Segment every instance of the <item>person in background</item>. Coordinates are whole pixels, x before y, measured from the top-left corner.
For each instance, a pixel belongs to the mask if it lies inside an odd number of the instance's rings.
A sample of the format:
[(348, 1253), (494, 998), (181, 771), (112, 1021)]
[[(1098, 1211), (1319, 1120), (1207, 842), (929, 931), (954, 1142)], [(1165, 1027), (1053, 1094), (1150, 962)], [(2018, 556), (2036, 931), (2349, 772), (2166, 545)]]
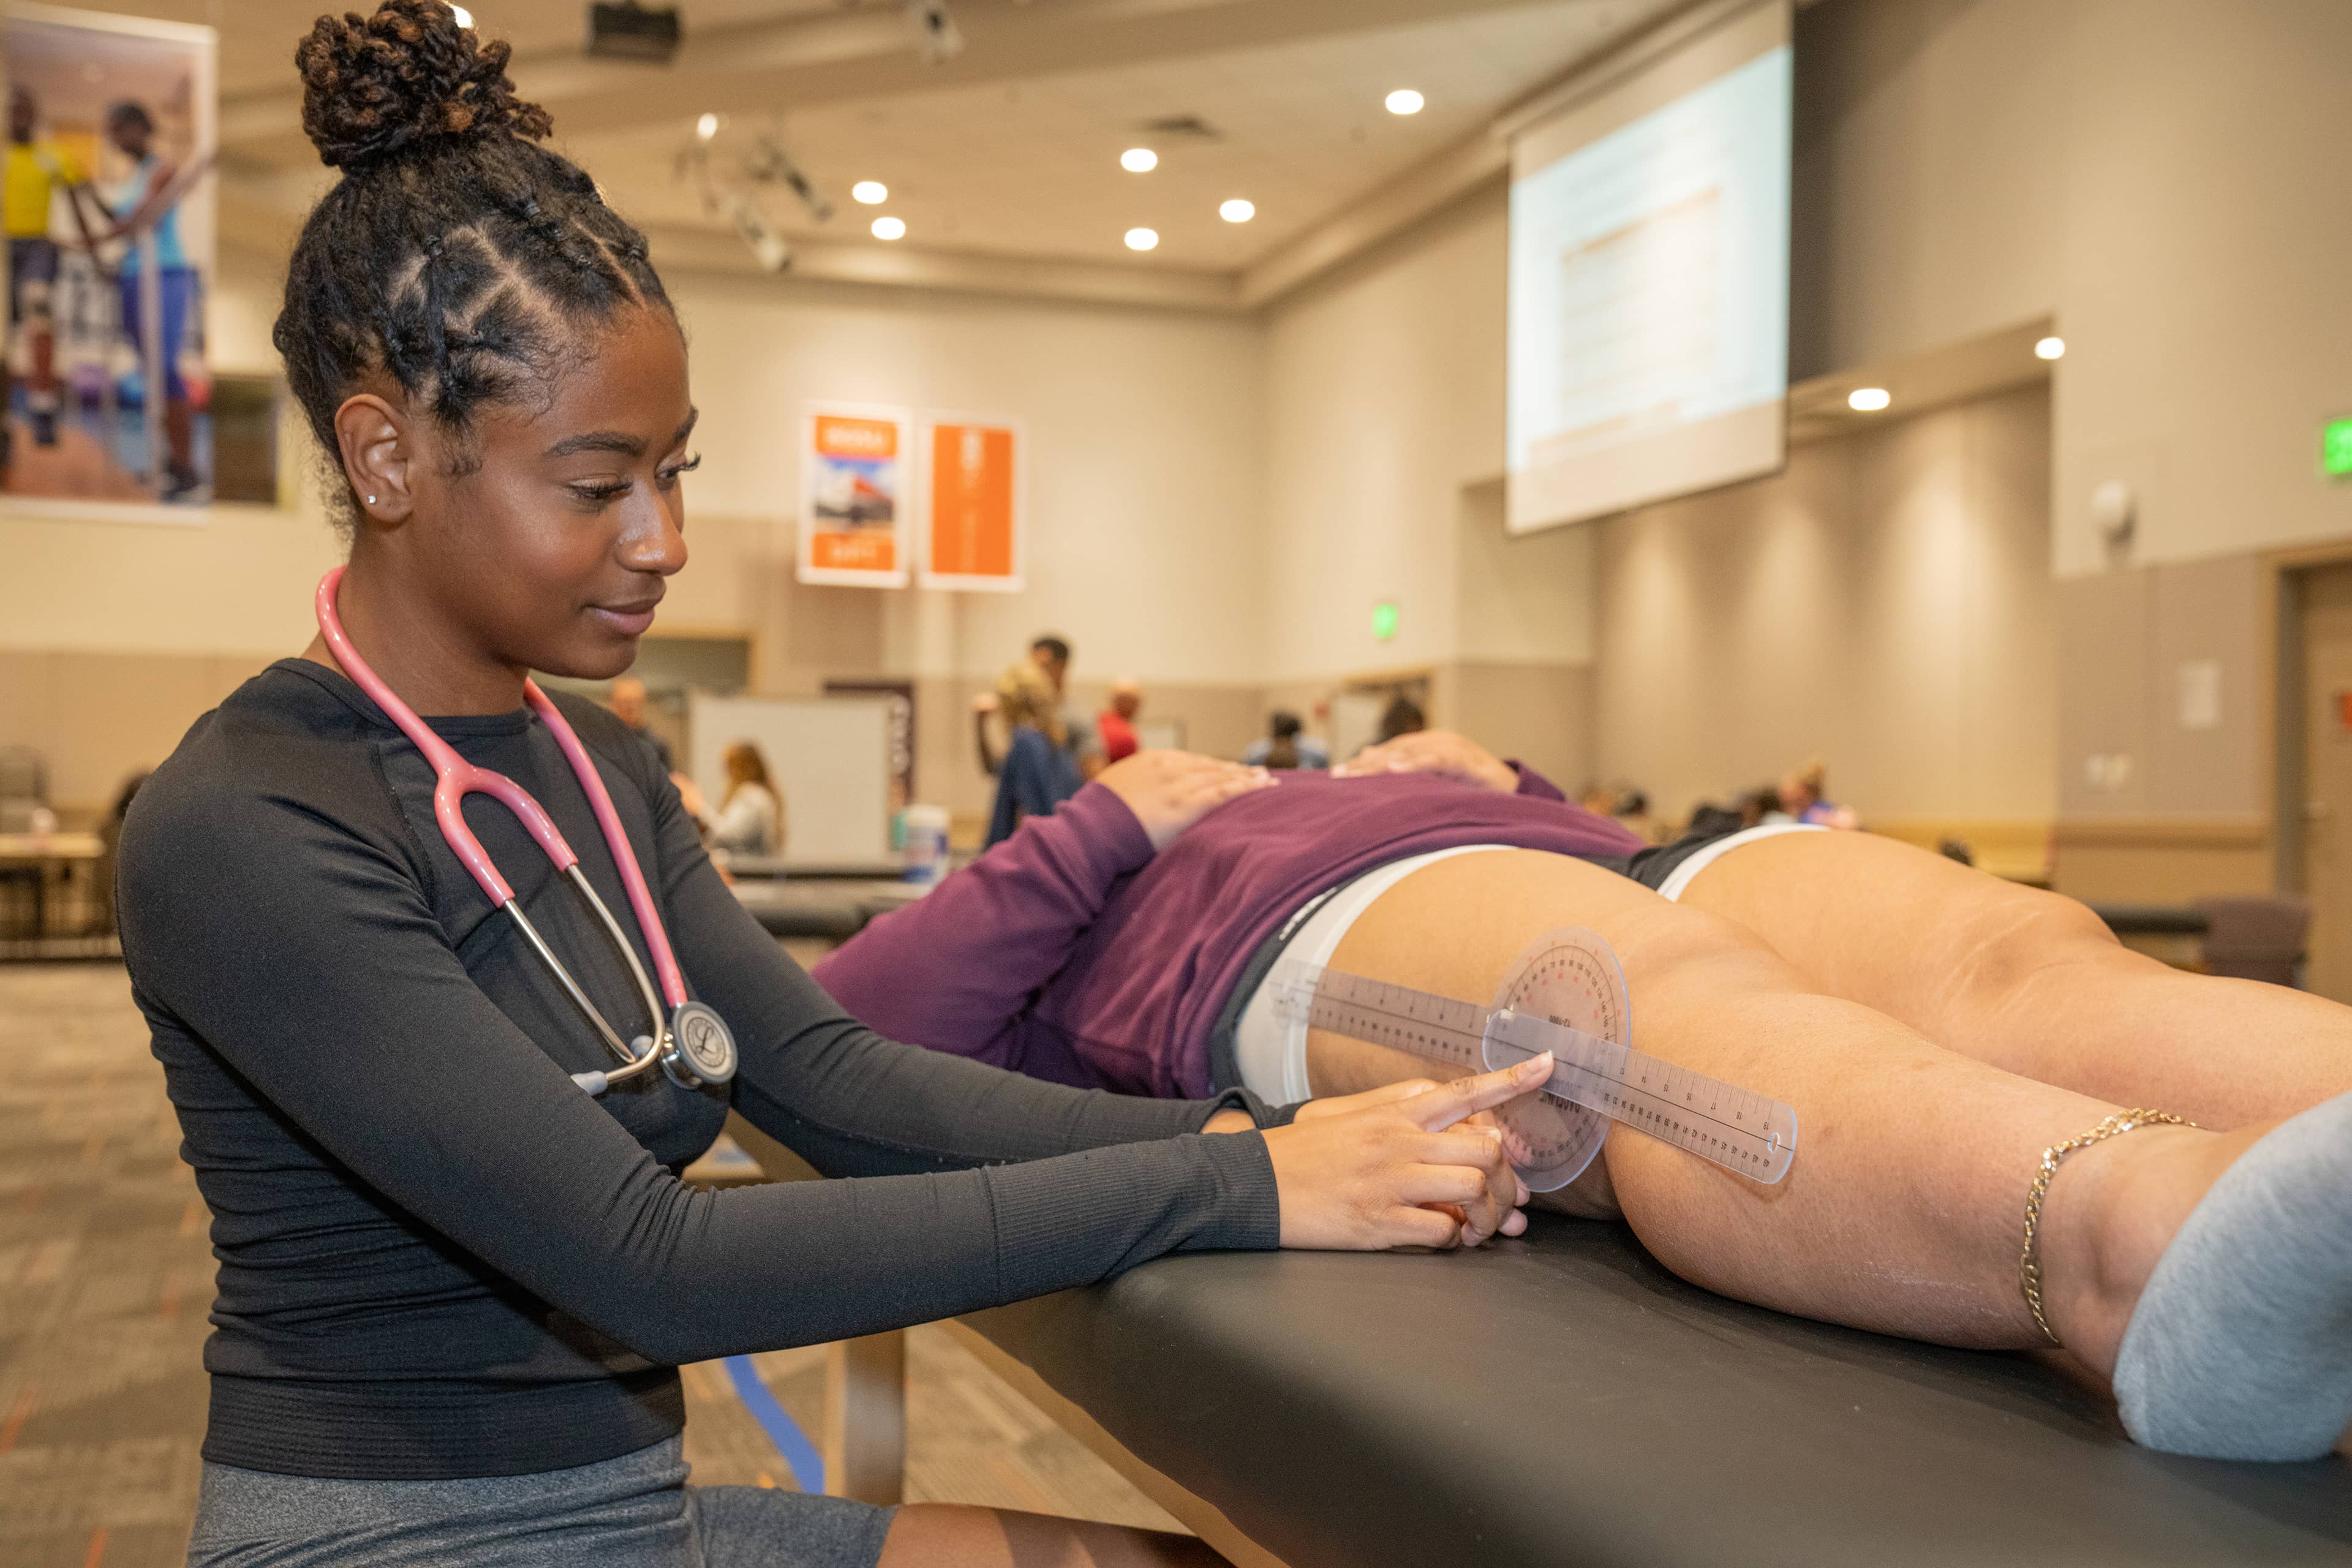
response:
[(1648, 844), (1658, 844), (1664, 841), (1659, 825), (1652, 816), (1650, 804), (1645, 793), (1637, 789), (1628, 788), (1619, 793), (1613, 805), (1608, 814), (1622, 826)]
[(1320, 770), (1329, 767), (1328, 752), (1321, 742), (1303, 735), (1303, 724), (1297, 714), (1279, 710), (1269, 717), (1268, 734), (1251, 743), (1240, 759), (1244, 764), (1266, 767), (1270, 770), (1306, 769)]
[(1060, 803), (1076, 794), (1085, 783), (1070, 757), (1051, 684), (1034, 662), (1024, 661), (1010, 666), (998, 681), (996, 706), (1007, 725), (1009, 741), (998, 774), (998, 785), (985, 843), (989, 847), (1010, 837), (1026, 817), (1049, 816)]
[[(1082, 780), (1091, 780), (1105, 765), (1101, 735), (1095, 718), (1066, 704), (1066, 691), (1072, 650), (1066, 640), (1053, 634), (1039, 634), (1030, 645), (1030, 659), (1047, 684), (1059, 721), (1057, 731), (1071, 765)], [(992, 777), (999, 773), (1002, 763), (992, 746), (987, 720), (999, 707), (995, 693), (983, 693), (974, 700), (975, 731), (982, 769)]]
[(1765, 818), (1768, 822), (1782, 820), (1852, 831), (1860, 826), (1857, 813), (1825, 800), (1826, 770), (1824, 762), (1816, 757), (1804, 766), (1783, 776), (1776, 789), (1779, 816), (1768, 812)]
[(785, 816), (783, 803), (772, 785), (763, 755), (753, 742), (741, 739), (728, 745), (721, 757), (728, 783), (717, 815), (709, 820), (705, 837), (711, 847), (733, 854), (765, 857), (782, 854), (785, 842)]
[(30, 364), (26, 406), (37, 446), (55, 446), (60, 399), (55, 375), (54, 290), (59, 269), (59, 247), (49, 237), (53, 195), (65, 191), (86, 245), (93, 243), (82, 206), (71, 197), (87, 187), (89, 176), (66, 150), (52, 141), (37, 137), (39, 111), (37, 99), (21, 85), (11, 89), (4, 200), (0, 202), (0, 221), (5, 223), (8, 249), (11, 326), (24, 328)]
[[(136, 165), (116, 201), (114, 226), (102, 239), (113, 239), (152, 231), (159, 276), (159, 351), (165, 404), (163, 423), (169, 455), (163, 500), (189, 496), (202, 482), (193, 462), (193, 412), (188, 389), (179, 368), (180, 342), (194, 300), (195, 277), (181, 243), (177, 195), (171, 188), (180, 170), (154, 149), (155, 125), (150, 111), (138, 101), (123, 100), (110, 108), (106, 122), (108, 139)], [(120, 262), (121, 320), (125, 339), (134, 353), (144, 354), (141, 242), (134, 240)], [(142, 395), (154, 396), (158, 389), (146, 385)]]
[(633, 677), (625, 677), (613, 682), (608, 701), (610, 710), (656, 754), (664, 773), (676, 772), (671, 748), (662, 737), (648, 728), (645, 721), (647, 695), (644, 681)]
[(1134, 677), (1120, 677), (1111, 688), (1108, 708), (1097, 716), (1097, 724), (1102, 747), (1101, 763), (1106, 766), (1135, 753), (1139, 748), (1139, 742), (1132, 722), (1142, 702), (1142, 689)]
[(1425, 731), (1427, 727), (1425, 716), (1420, 705), (1401, 695), (1394, 699), (1383, 712), (1376, 744), (1384, 744), (1403, 735)]

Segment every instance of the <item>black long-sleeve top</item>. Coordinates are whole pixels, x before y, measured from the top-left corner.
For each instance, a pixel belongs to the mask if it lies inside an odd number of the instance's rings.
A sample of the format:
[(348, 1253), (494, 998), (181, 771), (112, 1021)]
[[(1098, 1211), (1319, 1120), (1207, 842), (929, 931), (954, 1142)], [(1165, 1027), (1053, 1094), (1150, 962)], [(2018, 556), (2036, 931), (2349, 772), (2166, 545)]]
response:
[[(1271, 1165), (1259, 1135), (1192, 1136), (1221, 1104), (1274, 1118), (1255, 1100), (1155, 1101), (1066, 1089), (875, 1037), (827, 999), (730, 896), (650, 752), (602, 709), (556, 698), (595, 761), (656, 899), (690, 990), (730, 1023), (742, 1059), (731, 1086), (689, 1092), (656, 1069), (592, 1100), (567, 1075), (613, 1066), (607, 1049), (446, 847), (432, 817), (433, 771), (357, 687), (318, 664), (281, 660), (200, 721), (142, 791), (125, 826), (119, 879), (124, 952), (213, 1223), (219, 1286), (205, 1360), (213, 1382), (206, 1458), (273, 1473), (400, 1479), (530, 1473), (630, 1453), (681, 1428), (678, 1363), (877, 1331), (1095, 1280), (1170, 1250), (1275, 1246), (1279, 1220)], [(641, 995), (590, 910), (500, 805), (472, 795), (464, 812), (540, 929), (624, 1038), (645, 1030)], [(652, 972), (634, 915), (583, 791), (545, 726), (525, 711), (431, 722), (469, 761), (512, 776), (547, 809)], [(714, 1141), (730, 1105), (837, 1180), (698, 1194), (676, 1175)]]

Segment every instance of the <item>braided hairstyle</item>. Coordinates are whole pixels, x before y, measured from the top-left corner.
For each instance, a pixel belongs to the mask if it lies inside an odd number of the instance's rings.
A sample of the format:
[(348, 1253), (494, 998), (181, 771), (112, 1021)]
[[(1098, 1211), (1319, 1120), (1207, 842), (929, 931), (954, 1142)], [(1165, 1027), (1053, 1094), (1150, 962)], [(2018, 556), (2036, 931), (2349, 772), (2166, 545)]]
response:
[[(483, 404), (509, 401), (558, 371), (585, 346), (586, 333), (634, 308), (672, 310), (640, 233), (604, 205), (593, 181), (569, 160), (537, 144), (552, 128), (546, 110), (518, 97), (506, 71), (510, 48), (460, 26), (445, 0), (385, 0), (370, 17), (321, 16), (295, 52), (304, 86), (303, 126), (325, 163), (344, 174), (310, 216), (290, 259), (284, 304), (272, 333), (294, 393), (329, 457), (339, 450), (332, 421), (342, 402), (370, 381), (386, 378), (454, 437)], [(460, 469), (473, 462), (462, 442), (452, 443)]]

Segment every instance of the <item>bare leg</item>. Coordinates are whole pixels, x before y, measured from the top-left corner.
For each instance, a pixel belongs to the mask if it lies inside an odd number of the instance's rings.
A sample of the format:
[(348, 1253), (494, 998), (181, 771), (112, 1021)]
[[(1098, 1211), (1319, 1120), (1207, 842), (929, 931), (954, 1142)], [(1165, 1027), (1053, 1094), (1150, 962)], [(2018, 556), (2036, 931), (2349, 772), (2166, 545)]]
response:
[(916, 1505), (901, 1508), (893, 1520), (877, 1568), (1215, 1568), (1227, 1561), (1196, 1538), (1026, 1513), (951, 1505)]
[(1767, 943), (1814, 988), (1879, 1010), (1950, 1049), (2010, 1071), (2116, 1102), (2166, 1108), (2211, 1128), (2283, 1118), (2352, 1089), (2352, 1008), (2281, 986), (2187, 973), (2123, 947), (2083, 904), (2059, 895), (2017, 886), (1895, 840), (1862, 833), (1790, 834), (1746, 845), (1699, 872), (1681, 903), (1730, 920)]
[[(1333, 954), (1334, 967), (1450, 995), (1484, 1000), (1529, 939), (1559, 923), (1590, 926), (1610, 942), (1625, 967), (1643, 1049), (1795, 1105), (1803, 1129), (1796, 1164), (1779, 1185), (1760, 1186), (1620, 1125), (1610, 1131), (1602, 1165), (1574, 1188), (1590, 1207), (1619, 1206), (1648, 1249), (1682, 1277), (1735, 1298), (1827, 1321), (1962, 1346), (2027, 1348), (2042, 1342), (2017, 1285), (2023, 1198), (2043, 1149), (2090, 1129), (2116, 1107), (1961, 1057), (1859, 1003), (1811, 992), (1791, 967), (1744, 930), (1565, 857), (1515, 850), (1441, 861), (1402, 881), (1366, 910)], [(2094, 1145), (2063, 1165), (2045, 1208), (2043, 1262), (2050, 1313), (2060, 1334), (2097, 1374), (2108, 1376), (2132, 1307), (2164, 1247), (2221, 1170), (2258, 1135), (2156, 1128)], [(1319, 1093), (1444, 1068), (1317, 1031), (1309, 1037), (1309, 1075)]]

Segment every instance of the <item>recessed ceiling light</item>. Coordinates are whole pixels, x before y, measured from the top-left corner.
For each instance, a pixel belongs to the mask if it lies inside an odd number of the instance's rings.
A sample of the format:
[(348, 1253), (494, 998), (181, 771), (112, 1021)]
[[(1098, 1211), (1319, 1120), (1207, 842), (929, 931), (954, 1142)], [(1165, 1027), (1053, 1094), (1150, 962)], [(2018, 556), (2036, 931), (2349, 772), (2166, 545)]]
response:
[(1128, 230), (1124, 237), (1124, 242), (1129, 248), (1138, 251), (1148, 251), (1158, 246), (1160, 236), (1151, 228), (1139, 226)]
[(2037, 358), (2045, 361), (2056, 361), (2064, 354), (2066, 345), (2062, 338), (2053, 335), (2043, 337), (2036, 342), (2034, 350)]
[(1129, 172), (1140, 174), (1152, 171), (1159, 162), (1156, 153), (1150, 148), (1137, 147), (1126, 150), (1120, 156), (1121, 166)]
[(1236, 198), (1224, 201), (1219, 207), (1219, 215), (1226, 222), (1238, 224), (1249, 221), (1254, 217), (1255, 210), (1253, 203), (1245, 199)]
[(1391, 113), (1402, 116), (1416, 113), (1423, 108), (1425, 101), (1422, 93), (1410, 88), (1396, 89), (1389, 93), (1385, 100), (1385, 106)]
[(886, 215), (876, 218), (871, 225), (871, 231), (875, 237), (887, 241), (894, 241), (902, 237), (907, 230), (903, 220), (896, 216)]
[(1850, 408), (1861, 412), (1874, 412), (1885, 409), (1891, 403), (1891, 395), (1886, 389), (1876, 387), (1863, 387), (1851, 392), (1847, 400)]
[(472, 28), (475, 24), (472, 13), (464, 5), (453, 4), (450, 8), (458, 26), (462, 28)]
[(719, 118), (716, 113), (707, 112), (698, 117), (696, 126), (697, 136), (705, 142), (712, 140), (719, 128)]
[(864, 205), (877, 205), (887, 200), (888, 193), (886, 185), (879, 182), (868, 180), (858, 182), (852, 186), (851, 195), (856, 201)]

